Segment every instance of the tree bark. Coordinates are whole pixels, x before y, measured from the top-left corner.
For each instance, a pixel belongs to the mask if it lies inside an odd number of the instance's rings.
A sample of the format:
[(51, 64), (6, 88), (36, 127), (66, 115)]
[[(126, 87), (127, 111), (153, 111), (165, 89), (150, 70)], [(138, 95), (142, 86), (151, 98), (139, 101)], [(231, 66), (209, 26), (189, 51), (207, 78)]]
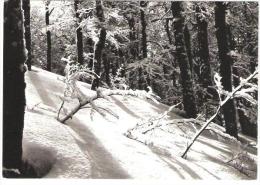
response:
[(78, 63), (81, 64), (85, 63), (84, 62), (83, 53), (83, 38), (82, 29), (80, 25), (80, 13), (78, 11), (79, 0), (74, 0), (74, 7), (76, 19), (76, 27), (77, 25), (76, 34), (77, 50)]
[[(229, 51), (227, 37), (226, 16), (226, 7), (225, 3), (221, 2), (216, 2), (215, 11), (215, 21), (216, 33), (220, 63), (220, 74), (222, 78), (221, 80), (224, 90), (231, 92), (232, 90), (232, 59), (228, 54)], [(226, 131), (228, 134), (237, 138), (238, 137), (237, 132), (237, 114), (234, 100), (230, 99), (223, 107), (223, 111)]]
[[(143, 58), (147, 58), (147, 39), (146, 28), (147, 24), (146, 22), (145, 13), (143, 9), (141, 9), (141, 12), (140, 16), (142, 29), (141, 33), (142, 31), (142, 52)], [(145, 8), (147, 6), (147, 2), (143, 1), (141, 1), (140, 4), (141, 8)]]
[(49, 29), (49, 18), (50, 14), (49, 7), (50, 2), (51, 1), (47, 0), (45, 4), (45, 16), (46, 28), (47, 32), (46, 30), (47, 38), (47, 71), (51, 71), (52, 66), (51, 55), (51, 33)]
[(196, 11), (197, 15), (196, 20), (197, 18), (198, 34), (198, 55), (200, 59), (201, 70), (200, 74), (199, 79), (202, 84), (203, 89), (204, 88), (208, 88), (210, 86), (212, 86), (211, 74), (210, 59), (209, 55), (208, 38), (208, 22), (202, 16), (202, 11), (205, 11), (205, 7), (196, 6)]
[(28, 67), (28, 70), (31, 71), (31, 67), (32, 61), (31, 62), (32, 57), (31, 52), (31, 38), (30, 21), (30, 0), (23, 0), (22, 3), (23, 8), (24, 12), (24, 21), (25, 33), (25, 37), (27, 53), (27, 58), (26, 63)]
[(4, 49), (3, 74), (4, 72), (3, 81), (3, 167), (11, 169), (20, 169), (22, 165), (22, 144), (24, 121), (25, 99), (25, 86), (24, 73), (26, 69), (24, 65), (26, 58), (25, 48), (24, 41), (24, 30), (22, 9), (21, 4), (21, 0), (15, 0), (11, 1), (4, 1)]
[[(147, 2), (143, 1), (140, 2), (140, 7), (142, 8), (144, 8), (140, 10), (140, 18), (142, 30), (141, 29), (142, 38), (141, 42), (142, 48), (142, 59), (147, 58), (147, 41), (146, 26), (147, 26), (144, 9), (147, 5)], [(149, 86), (150, 84), (150, 79), (149, 77), (145, 80), (144, 74), (145, 76), (145, 71), (142, 70), (142, 68), (139, 68), (138, 72), (139, 76), (138, 85), (139, 85), (139, 89), (145, 89), (146, 83), (146, 81)], [(148, 73), (147, 76), (149, 76)]]
[(193, 64), (192, 59), (191, 48), (190, 35), (189, 30), (187, 25), (185, 25), (184, 30), (184, 40), (187, 53), (187, 55), (189, 63), (189, 67), (191, 72), (191, 76), (192, 76), (193, 70)]
[(104, 70), (105, 75), (105, 79), (106, 83), (109, 87), (111, 86), (110, 73), (111, 66), (110, 61), (107, 57), (107, 56), (104, 52), (103, 58), (104, 68), (105, 72)]
[[(94, 56), (95, 60), (94, 65), (95, 73), (100, 76), (101, 68), (102, 53), (104, 46), (105, 48), (106, 33), (106, 29), (102, 26), (100, 30), (99, 40), (96, 45)], [(96, 0), (96, 15), (99, 20), (100, 24), (101, 23), (105, 22), (105, 19), (102, 4), (101, 0)], [(91, 88), (92, 90), (96, 90), (99, 86), (99, 82), (100, 80), (101, 79), (97, 78), (93, 80)]]
[(184, 35), (183, 36), (184, 28), (184, 21), (182, 3), (180, 2), (172, 2), (171, 7), (172, 13), (175, 20), (173, 23), (173, 27), (175, 39), (176, 53), (176, 54), (175, 58), (179, 65), (181, 74), (181, 80), (183, 96), (183, 101), (184, 109), (186, 112), (188, 117), (196, 117), (197, 111), (193, 89), (193, 87), (190, 70), (189, 63), (187, 55), (185, 48)]

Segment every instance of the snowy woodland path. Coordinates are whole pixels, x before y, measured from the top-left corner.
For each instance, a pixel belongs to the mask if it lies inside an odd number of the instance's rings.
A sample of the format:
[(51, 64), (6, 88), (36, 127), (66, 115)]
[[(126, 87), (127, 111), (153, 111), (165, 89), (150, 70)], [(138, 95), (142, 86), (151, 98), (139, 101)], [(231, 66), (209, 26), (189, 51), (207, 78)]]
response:
[[(161, 104), (157, 104), (136, 98), (132, 97), (113, 96), (109, 101), (102, 99), (94, 101), (96, 104), (105, 108), (109, 108), (120, 117), (118, 119), (108, 114), (105, 118), (96, 112), (92, 114), (90, 109), (82, 109), (71, 119), (66, 122), (66, 125), (59, 123), (56, 119), (57, 114), (61, 101), (59, 97), (63, 95), (64, 83), (60, 80), (62, 77), (37, 68), (33, 67), (33, 71), (26, 73), (27, 110), (25, 116), (24, 147), (25, 153), (24, 157), (30, 161), (42, 174), (50, 170), (45, 177), (56, 178), (56, 177), (75, 178), (108, 178), (116, 179), (120, 178), (124, 179), (128, 178), (141, 179), (210, 179), (248, 179), (248, 177), (240, 173), (235, 169), (225, 164), (223, 161), (231, 156), (233, 148), (228, 144), (204, 137), (199, 139), (190, 152), (188, 161), (177, 156), (173, 158), (169, 153), (154, 147), (150, 147), (134, 140), (130, 139), (123, 135), (129, 128), (133, 127), (142, 119), (148, 118), (164, 112), (168, 107)], [(87, 84), (80, 83), (81, 90), (85, 93), (91, 93)], [(170, 118), (181, 119), (177, 114), (171, 113)], [(73, 107), (76, 102), (64, 105), (69, 109)], [(176, 143), (176, 152), (183, 148)], [(32, 151), (33, 148), (38, 148), (38, 151)]]

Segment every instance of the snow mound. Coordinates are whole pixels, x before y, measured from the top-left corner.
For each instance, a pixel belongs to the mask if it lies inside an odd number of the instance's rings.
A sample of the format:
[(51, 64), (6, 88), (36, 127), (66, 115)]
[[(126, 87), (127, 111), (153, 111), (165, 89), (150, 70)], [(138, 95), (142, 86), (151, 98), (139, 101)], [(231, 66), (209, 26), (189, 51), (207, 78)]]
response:
[(89, 177), (90, 169), (89, 161), (88, 157), (81, 151), (75, 141), (74, 137), (67, 126), (63, 125), (58, 122), (52, 117), (44, 115), (44, 111), (41, 112), (42, 114), (27, 111), (25, 115), (24, 141), (23, 143), (24, 153), (23, 158), (27, 160), (35, 169), (39, 177), (40, 176), (47, 175), (44, 177), (57, 178), (85, 178)]
[[(56, 119), (60, 107), (65, 86), (61, 76), (33, 67), (33, 71), (26, 72), (26, 80), (27, 86), (26, 90), (27, 104), (25, 116), (24, 143), (24, 158), (36, 168), (38, 175), (50, 178), (99, 178), (114, 179), (123, 178), (148, 179), (256, 179), (255, 173), (246, 173), (234, 164), (241, 164), (241, 160), (246, 163), (242, 165), (243, 169), (251, 166), (250, 170), (256, 171), (256, 162), (257, 148), (245, 148), (251, 158), (244, 161), (245, 157), (235, 156), (243, 150), (240, 143), (222, 135), (219, 135), (217, 125), (210, 127), (194, 144), (189, 152), (186, 160), (180, 157), (189, 140), (197, 130), (201, 127), (201, 123), (188, 119), (184, 119), (173, 110), (169, 113), (161, 126), (146, 132), (147, 128), (152, 128), (151, 122), (142, 127), (142, 123), (159, 116), (169, 109), (168, 106), (148, 100), (130, 96), (113, 95), (107, 99), (101, 98), (94, 101), (95, 106), (108, 110), (117, 115), (105, 114), (94, 110), (88, 105), (79, 111), (70, 119), (66, 121), (66, 125), (60, 123)], [(96, 93), (90, 90), (90, 85), (82, 82), (76, 82), (85, 97), (91, 96)], [(64, 103), (67, 112), (79, 104), (77, 100)], [(137, 129), (130, 133), (127, 132), (139, 124), (141, 129)], [(247, 137), (243, 139), (251, 142)]]

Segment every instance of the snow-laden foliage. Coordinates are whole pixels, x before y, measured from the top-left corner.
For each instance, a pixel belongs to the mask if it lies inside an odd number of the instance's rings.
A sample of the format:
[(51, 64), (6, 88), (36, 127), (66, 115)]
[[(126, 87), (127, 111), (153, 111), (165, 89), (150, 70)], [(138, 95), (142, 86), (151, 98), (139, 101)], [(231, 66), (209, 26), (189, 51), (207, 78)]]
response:
[(126, 90), (130, 87), (127, 84), (127, 82), (125, 76), (122, 75), (123, 71), (125, 71), (125, 67), (123, 64), (117, 71), (115, 76), (114, 77), (111, 73), (110, 75), (111, 81), (111, 85), (112, 89), (121, 89)]
[(64, 82), (65, 82), (65, 85), (64, 98), (77, 99), (80, 101), (82, 101), (84, 97), (83, 93), (81, 92), (76, 83), (77, 83), (78, 80), (88, 79), (90, 78), (91, 80), (97, 78), (99, 78), (99, 76), (85, 65), (80, 65), (80, 64), (73, 61), (72, 61), (69, 56), (68, 58), (63, 58), (60, 60), (67, 62), (67, 64), (65, 70), (65, 74), (66, 74)]

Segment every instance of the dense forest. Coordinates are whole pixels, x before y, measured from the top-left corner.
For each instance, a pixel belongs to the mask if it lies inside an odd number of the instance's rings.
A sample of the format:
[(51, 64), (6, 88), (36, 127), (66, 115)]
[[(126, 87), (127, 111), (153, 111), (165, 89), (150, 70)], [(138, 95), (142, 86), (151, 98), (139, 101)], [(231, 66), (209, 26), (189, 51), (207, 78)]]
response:
[[(160, 156), (164, 153), (163, 161), (169, 165), (167, 161), (180, 157), (183, 165), (194, 165), (191, 158), (198, 155), (201, 161), (203, 157), (193, 152), (201, 147), (195, 143), (213, 145), (222, 142), (219, 151), (228, 148), (227, 156), (218, 158), (222, 165), (230, 167), (243, 176), (230, 176), (231, 179), (256, 179), (258, 85), (258, 2), (212, 2), (166, 1), (105, 1), (99, 0), (87, 1), (81, 0), (65, 1), (43, 0), (39, 1), (27, 0), (6, 0), (4, 4), (4, 62), (3, 71), (4, 77), (3, 96), (3, 176), (8, 177), (45, 177), (66, 177), (54, 170), (55, 162), (42, 161), (42, 155), (33, 152), (33, 148), (40, 146), (33, 136), (41, 137), (46, 130), (37, 123), (55, 122), (60, 129), (71, 127), (81, 138), (76, 145), (82, 148), (84, 144), (78, 144), (82, 139), (88, 141), (92, 135), (96, 136), (108, 151), (107, 157), (111, 155), (120, 161), (124, 154), (113, 155), (106, 139), (111, 136), (103, 133), (123, 131), (120, 136), (149, 148)], [(127, 166), (125, 174), (113, 163), (107, 165), (100, 160), (98, 166), (86, 177), (79, 175), (80, 166), (75, 165), (77, 176), (72, 169), (67, 177), (92, 178), (135, 178), (135, 170)], [(91, 146), (86, 144), (84, 150), (89, 150), (88, 160), (96, 160), (91, 154)], [(47, 152), (48, 145), (43, 145), (39, 151)], [(49, 154), (58, 158), (60, 150), (56, 149), (58, 154)], [(120, 104), (116, 103), (115, 96), (121, 100)], [(220, 174), (219, 179), (225, 179), (224, 174)], [(203, 179), (209, 177), (201, 172)], [(89, 130), (81, 134), (84, 130), (80, 125)], [(116, 107), (120, 107), (124, 112), (118, 111)], [(123, 162), (120, 169), (128, 164)], [(124, 116), (125, 112), (133, 117)], [(214, 161), (213, 157), (205, 160)], [(182, 166), (179, 173), (186, 168)], [(97, 150), (95, 154), (104, 152)], [(60, 171), (66, 171), (64, 166)], [(203, 155), (208, 152), (205, 148)], [(39, 115), (48, 117), (43, 119)], [(98, 175), (92, 174), (95, 170)], [(86, 126), (87, 122), (93, 123)], [(111, 169), (106, 169), (112, 165)]]

